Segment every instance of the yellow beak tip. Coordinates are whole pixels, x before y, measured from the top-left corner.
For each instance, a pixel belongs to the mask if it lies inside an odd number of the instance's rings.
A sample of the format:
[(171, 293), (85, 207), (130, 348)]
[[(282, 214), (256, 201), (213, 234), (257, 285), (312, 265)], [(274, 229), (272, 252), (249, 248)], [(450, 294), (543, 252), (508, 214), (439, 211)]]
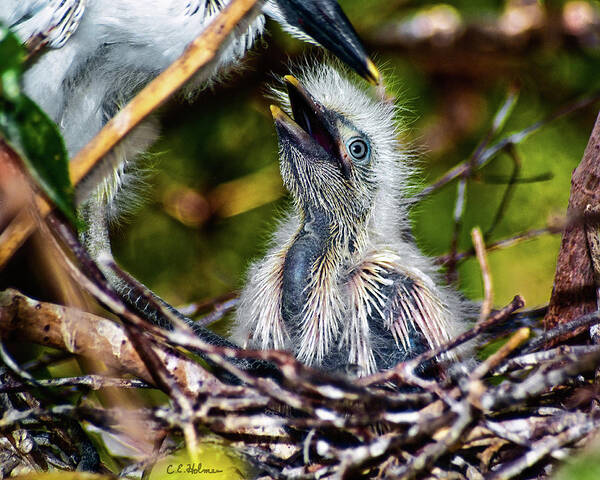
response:
[(283, 112), (282, 111), (279, 106), (274, 105), (270, 105), (270, 108), (269, 106), (272, 115), (274, 119), (279, 118), (281, 117)]
[(381, 76), (379, 71), (371, 59), (368, 59), (367, 62), (366, 66), (370, 76), (369, 81), (375, 85), (379, 85), (381, 81)]
[(286, 75), (283, 77), (285, 82), (294, 86), (298, 88), (300, 84), (300, 83), (297, 78), (292, 75)]

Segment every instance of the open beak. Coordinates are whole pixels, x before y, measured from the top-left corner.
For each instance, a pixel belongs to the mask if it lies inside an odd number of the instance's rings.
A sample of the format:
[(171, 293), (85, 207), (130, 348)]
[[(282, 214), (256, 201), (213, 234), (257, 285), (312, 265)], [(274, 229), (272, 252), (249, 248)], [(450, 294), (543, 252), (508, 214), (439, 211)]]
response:
[(367, 54), (355, 30), (336, 0), (276, 0), (288, 23), (302, 31), (330, 51), (364, 78), (374, 84), (378, 84), (380, 80), (379, 72)]
[(284, 77), (287, 87), (293, 118), (289, 116), (278, 107), (274, 105), (270, 106), (280, 140), (289, 142), (309, 156), (330, 161), (338, 165), (344, 175), (348, 177), (350, 170), (350, 166), (340, 152), (341, 145), (335, 120), (328, 110), (315, 100), (296, 78), (288, 74)]

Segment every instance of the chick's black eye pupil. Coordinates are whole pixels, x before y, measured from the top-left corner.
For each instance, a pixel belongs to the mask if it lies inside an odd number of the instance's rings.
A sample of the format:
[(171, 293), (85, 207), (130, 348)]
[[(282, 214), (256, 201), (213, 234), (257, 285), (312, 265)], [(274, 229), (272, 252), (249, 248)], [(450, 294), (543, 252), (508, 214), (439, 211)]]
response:
[(364, 159), (367, 154), (367, 146), (364, 141), (360, 140), (355, 140), (350, 143), (349, 148), (351, 154), (354, 158), (359, 160)]

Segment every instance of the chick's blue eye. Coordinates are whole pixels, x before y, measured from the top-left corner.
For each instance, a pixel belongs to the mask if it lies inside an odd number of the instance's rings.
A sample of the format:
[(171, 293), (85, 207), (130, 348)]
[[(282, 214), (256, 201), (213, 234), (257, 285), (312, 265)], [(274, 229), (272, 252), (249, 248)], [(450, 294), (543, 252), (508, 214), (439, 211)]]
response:
[(347, 150), (351, 157), (355, 160), (359, 161), (363, 161), (368, 158), (369, 152), (369, 147), (367, 143), (363, 140), (359, 138), (353, 138), (348, 141), (346, 145)]

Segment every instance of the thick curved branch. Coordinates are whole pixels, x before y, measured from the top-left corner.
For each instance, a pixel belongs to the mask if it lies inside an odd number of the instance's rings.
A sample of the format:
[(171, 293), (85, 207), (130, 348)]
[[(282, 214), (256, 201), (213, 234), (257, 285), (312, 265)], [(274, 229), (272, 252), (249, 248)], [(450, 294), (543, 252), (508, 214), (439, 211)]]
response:
[[(30, 299), (13, 288), (0, 292), (0, 337), (20, 340), (39, 344), (93, 359), (100, 359), (109, 369), (119, 373), (133, 375), (149, 383), (153, 383), (152, 376), (131, 342), (125, 329), (113, 321), (76, 309)], [(240, 393), (240, 387), (232, 387), (224, 385), (196, 362), (165, 346), (154, 344), (154, 351), (181, 389), (195, 396), (201, 393)]]

